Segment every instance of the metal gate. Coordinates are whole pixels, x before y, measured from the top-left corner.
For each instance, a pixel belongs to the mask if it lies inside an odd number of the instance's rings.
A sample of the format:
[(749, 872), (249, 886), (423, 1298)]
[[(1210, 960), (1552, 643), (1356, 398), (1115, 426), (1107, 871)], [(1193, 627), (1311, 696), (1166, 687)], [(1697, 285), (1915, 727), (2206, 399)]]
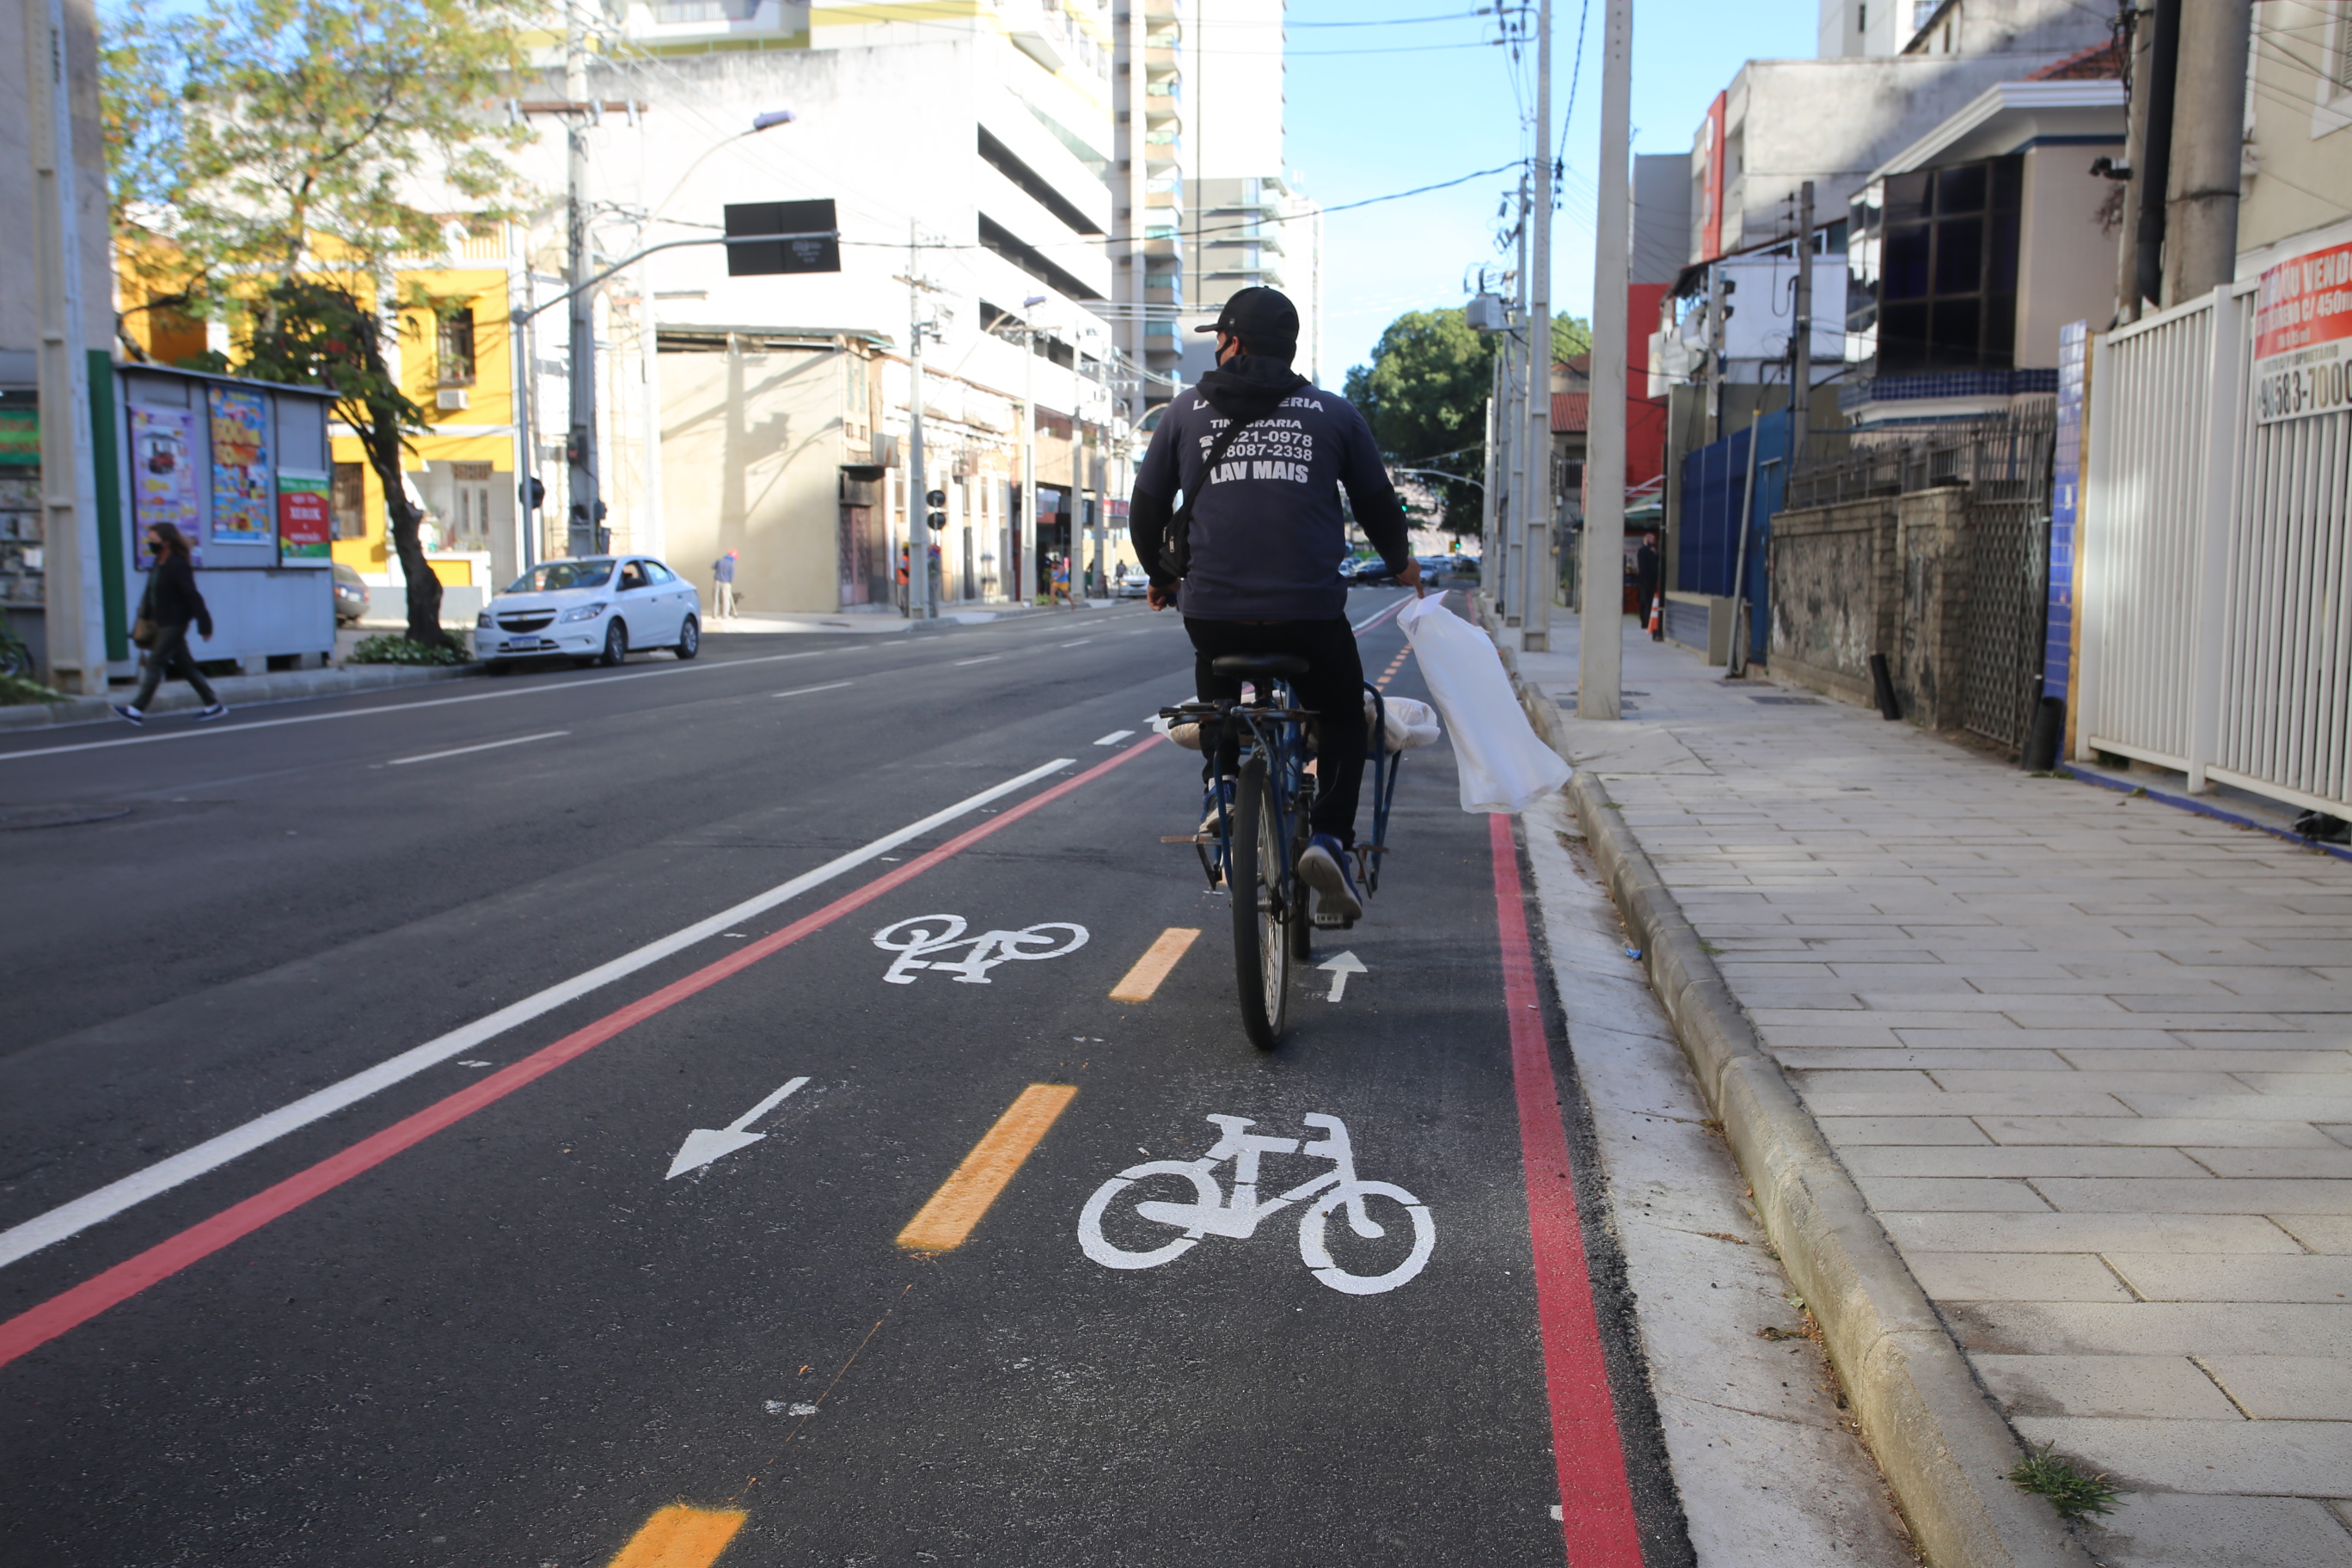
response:
[(1962, 611), (1961, 724), (1965, 730), (2014, 752), (2022, 752), (2035, 711), (2044, 652), (2053, 468), (2055, 443), (2054, 408), (2034, 406), (2000, 422), (1976, 426), (1967, 445), (1955, 453), (1956, 473), (1970, 489), (1968, 590)]

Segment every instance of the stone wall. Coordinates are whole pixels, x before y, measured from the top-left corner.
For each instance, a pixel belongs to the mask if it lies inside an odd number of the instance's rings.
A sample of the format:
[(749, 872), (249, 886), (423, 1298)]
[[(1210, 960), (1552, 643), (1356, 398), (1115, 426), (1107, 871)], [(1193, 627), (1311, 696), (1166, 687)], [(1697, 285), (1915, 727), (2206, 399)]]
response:
[(1774, 515), (1769, 537), (1770, 668), (1775, 676), (1849, 701), (1874, 706), (1868, 658), (1874, 652), (1885, 654), (1903, 716), (1934, 730), (1953, 727), (1960, 721), (1963, 614), (1969, 577), (1969, 491), (1964, 487), (1944, 487), (1897, 497), (1879, 497)]

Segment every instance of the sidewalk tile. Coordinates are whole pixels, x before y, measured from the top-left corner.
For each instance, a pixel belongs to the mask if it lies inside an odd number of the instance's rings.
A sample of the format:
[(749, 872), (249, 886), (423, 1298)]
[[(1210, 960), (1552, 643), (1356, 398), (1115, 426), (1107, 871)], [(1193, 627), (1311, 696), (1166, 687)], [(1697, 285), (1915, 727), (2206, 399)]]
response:
[(2223, 1421), (2244, 1419), (2210, 1377), (2187, 1357), (1976, 1354), (1969, 1358), (1986, 1384), (2011, 1415)]
[(1972, 1253), (1916, 1253), (1910, 1260), (1912, 1270), (1923, 1289), (1936, 1300), (2023, 1300), (2069, 1301), (2126, 1301), (2133, 1299), (2112, 1272), (2095, 1257), (2057, 1254)]
[[(2179, 1355), (2260, 1354), (2286, 1346), (2316, 1356), (2352, 1357), (2352, 1305), (2231, 1302), (2227, 1303), (1992, 1301), (1951, 1304), (1947, 1310), (1963, 1346), (1969, 1351), (2017, 1354), (2117, 1354)], [(2352, 1470), (2342, 1479), (2352, 1489)]]
[(2198, 1161), (2176, 1149), (2132, 1147), (1991, 1146), (1864, 1147), (1841, 1146), (1844, 1163), (1855, 1175), (1919, 1177), (2177, 1176), (2192, 1179), (2209, 1173)]
[(1984, 1177), (1947, 1177), (1857, 1176), (1857, 1182), (1872, 1206), (1885, 1215), (1900, 1212), (2002, 1212), (2049, 1213), (2052, 1207), (2023, 1180)]
[[(1885, 1226), (1900, 1248), (1933, 1251), (2095, 1253), (2114, 1250), (2161, 1250), (2183, 1252), (2302, 1254), (2297, 1238), (2263, 1216), (2044, 1213), (1910, 1213), (1882, 1215)], [(2352, 1253), (2352, 1235), (2341, 1249)]]
[(2016, 1049), (1969, 1048), (1948, 1049), (1935, 1047), (1929, 1032), (1918, 1032), (1928, 1037), (1919, 1046), (1808, 1044), (1786, 1047), (1767, 1041), (1785, 1068), (1814, 1072), (1828, 1068), (1869, 1069), (1911, 1069), (1940, 1075), (1947, 1071), (1999, 1065), (2014, 1071), (2075, 1073), (2075, 1066), (2050, 1049), (2030, 1046), (2021, 1039)]
[(2314, 1253), (2331, 1255), (2352, 1255), (2352, 1215), (2280, 1215), (2272, 1221)]
[[(1948, 1092), (1804, 1094), (1805, 1100), (1817, 1116), (1961, 1115), (1966, 1116), (2026, 1115), (2040, 1112), (2088, 1116), (2120, 1116), (2128, 1109), (2116, 1097), (2097, 1091), (2072, 1089), (2062, 1079), (2039, 1093), (2021, 1088), (2014, 1092), (1959, 1094)], [(2259, 1097), (2245, 1096), (2249, 1103), (2259, 1103)]]
[(2343, 1302), (2352, 1299), (2352, 1257), (2180, 1255), (2115, 1251), (2105, 1254), (2108, 1262), (2140, 1297), (2149, 1300), (2183, 1301)]
[(2228, 1096), (2182, 1097), (2118, 1089), (2116, 1096), (2136, 1112), (2146, 1117), (2215, 1117), (2231, 1120), (2273, 1120), (2316, 1123), (2352, 1121), (2352, 1095), (2330, 1098), (2267, 1096), (2250, 1091)]
[[(2077, 1070), (2068, 1079), (2069, 1087), (2120, 1093), (2127, 1090), (2138, 1093), (2188, 1095), (2220, 1095), (2239, 1092), (2244, 1088), (2240, 1079), (2223, 1072)], [(1992, 1092), (2016, 1086), (2015, 1074), (1971, 1068), (1936, 1070), (1932, 1076), (1937, 1084), (1953, 1093)]]
[(1841, 1150), (1864, 1145), (1925, 1146), (1985, 1145), (1991, 1142), (1983, 1130), (1969, 1118), (1949, 1116), (1869, 1117), (1822, 1117), (1818, 1119), (1825, 1135)]
[(2294, 1120), (2209, 1117), (1999, 1115), (1979, 1118), (1978, 1124), (1995, 1141), (2003, 1144), (2282, 1148), (2327, 1148), (2332, 1142), (2315, 1128)]
[(2219, 1048), (2204, 1044), (2140, 1050), (2082, 1046), (2070, 1039), (2062, 1046), (2065, 1059), (2082, 1070), (2119, 1069), (2210, 1070), (2235, 1073), (2253, 1071), (2308, 1072), (2352, 1071), (2352, 1053), (2340, 1048), (2284, 1049), (2269, 1045)]
[(2235, 1402), (2258, 1420), (2323, 1420), (2352, 1423), (2352, 1364), (2316, 1356), (2276, 1355), (2235, 1356), (2226, 1355), (2203, 1358), (2207, 1369)]
[(1906, 1045), (1950, 1048), (1979, 1047), (2003, 1049), (2027, 1047), (2062, 1052), (2071, 1062), (2083, 1047), (2125, 1049), (2142, 1047), (2156, 1050), (2173, 1048), (2174, 1037), (2161, 1031), (2091, 1029), (2054, 1031), (2045, 1037), (2021, 1029), (1905, 1027), (1896, 1032)]
[(2180, 1493), (2128, 1494), (2116, 1513), (2105, 1519), (2095, 1536), (2102, 1557), (2130, 1568), (2345, 1568), (2352, 1563), (2352, 1532), (2326, 1503), (2308, 1498), (2270, 1496), (2219, 1497)]
[(2278, 1179), (2052, 1178), (2036, 1183), (2039, 1189), (2059, 1210), (2085, 1213), (2241, 1214), (2352, 1215), (2352, 1181)]
[(2017, 1420), (2020, 1432), (2031, 1442), (2054, 1442), (2059, 1453), (2076, 1456), (2126, 1487), (2265, 1496), (2341, 1497), (2352, 1494), (2352, 1423), (2242, 1422), (2235, 1424), (2032, 1416)]
[(2198, 1151), (2194, 1158), (2217, 1176), (2234, 1178), (2352, 1178), (2352, 1147), (2330, 1149), (2235, 1149)]

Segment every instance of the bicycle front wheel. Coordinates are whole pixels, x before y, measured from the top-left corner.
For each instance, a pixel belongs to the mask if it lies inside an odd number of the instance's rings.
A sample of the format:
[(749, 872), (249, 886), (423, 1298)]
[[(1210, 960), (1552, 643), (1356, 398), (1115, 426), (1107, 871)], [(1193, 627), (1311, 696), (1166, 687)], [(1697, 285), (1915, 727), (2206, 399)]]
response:
[(1226, 884), (1233, 907), (1237, 984), (1245, 1032), (1259, 1048), (1271, 1051), (1278, 1043), (1285, 1021), (1289, 959), (1287, 931), (1275, 913), (1284, 870), (1284, 853), (1270, 797), (1267, 761), (1261, 755), (1252, 755), (1242, 763), (1232, 816), (1232, 861)]

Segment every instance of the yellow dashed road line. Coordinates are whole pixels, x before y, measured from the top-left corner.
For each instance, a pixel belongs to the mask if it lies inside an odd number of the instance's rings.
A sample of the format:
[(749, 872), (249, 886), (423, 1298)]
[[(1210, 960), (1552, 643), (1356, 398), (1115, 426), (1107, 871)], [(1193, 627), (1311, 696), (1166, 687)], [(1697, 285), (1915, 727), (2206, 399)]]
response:
[(609, 1564), (607, 1568), (706, 1568), (717, 1561), (749, 1517), (745, 1511), (724, 1510), (705, 1510), (679, 1504), (657, 1510)]
[(1196, 928), (1170, 928), (1161, 933), (1108, 994), (1111, 1000), (1139, 1003), (1150, 1000), (1202, 931)]
[(896, 1238), (898, 1246), (916, 1251), (937, 1252), (952, 1249), (963, 1242), (1077, 1092), (1072, 1085), (1033, 1084), (1027, 1087)]

